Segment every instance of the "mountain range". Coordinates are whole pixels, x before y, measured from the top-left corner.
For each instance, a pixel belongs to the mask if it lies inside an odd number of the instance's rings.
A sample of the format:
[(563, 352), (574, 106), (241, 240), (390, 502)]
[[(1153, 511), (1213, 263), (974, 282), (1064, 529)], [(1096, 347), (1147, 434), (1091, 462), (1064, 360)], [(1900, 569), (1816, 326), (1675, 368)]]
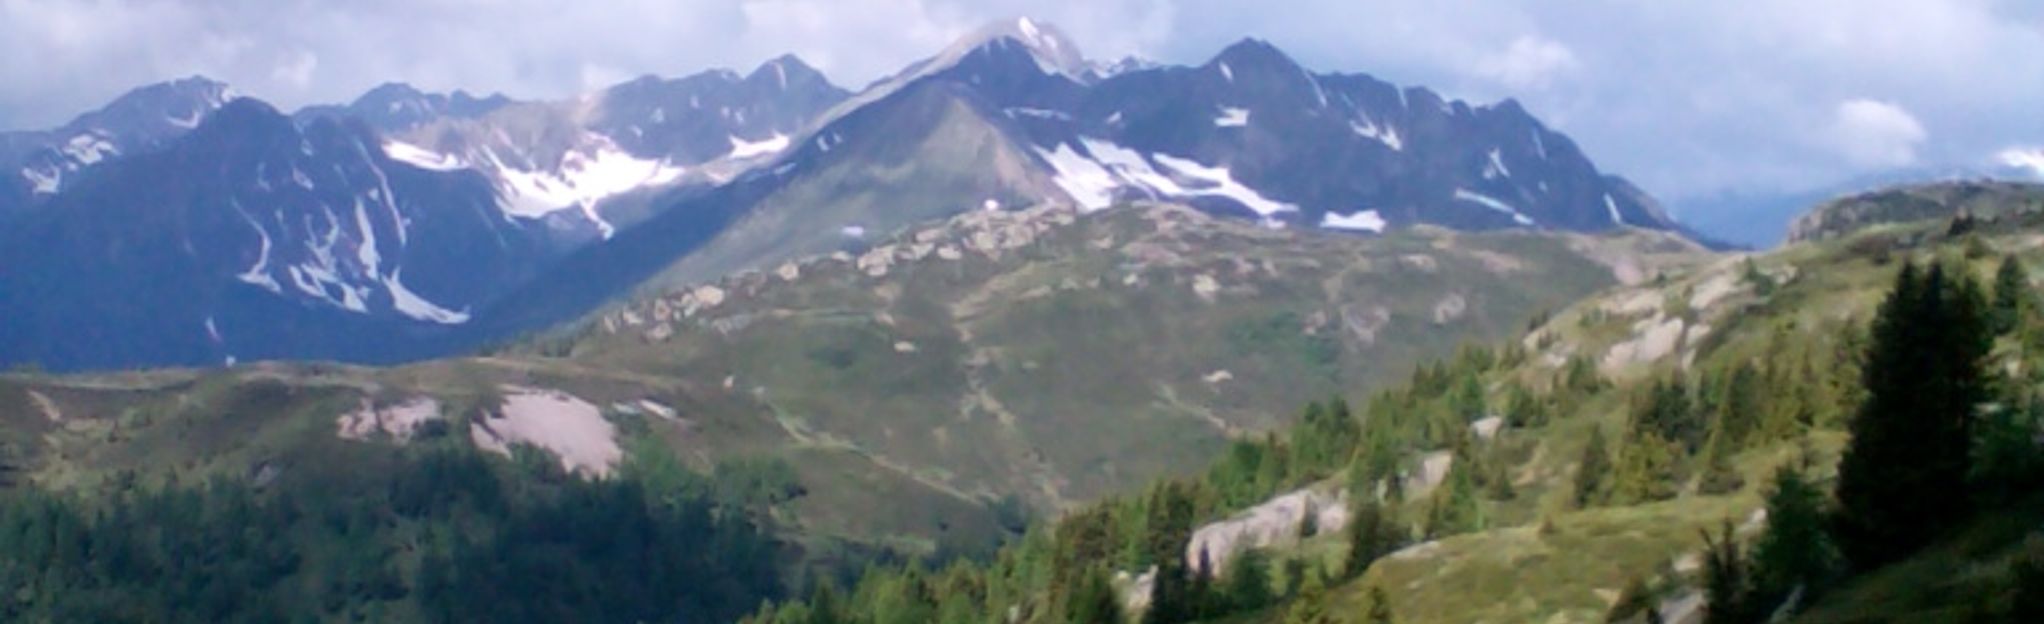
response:
[(560, 102), (421, 92), (401, 84), (382, 85), (349, 104), (284, 112), (201, 77), (144, 87), (55, 130), (0, 134), (0, 230), (0, 364), (83, 370), (279, 359), (397, 362), (456, 353), (581, 318), (633, 292), (700, 282), (809, 255), (862, 246), (913, 224), (976, 210), (1055, 204), (1083, 212), (1135, 200), (1171, 201), (1277, 228), (1321, 228), (1368, 235), (1426, 224), (1468, 230), (1517, 228), (1592, 232), (1624, 227), (1671, 230), (1679, 228), (1644, 191), (1597, 169), (1569, 138), (1543, 125), (1514, 100), (1478, 106), (1355, 74), (1315, 74), (1264, 41), (1241, 40), (1200, 66), (1089, 63), (1056, 28), (1024, 19), (997, 22), (853, 94), (792, 56), (771, 59), (747, 75), (715, 70), (677, 79), (645, 77)]

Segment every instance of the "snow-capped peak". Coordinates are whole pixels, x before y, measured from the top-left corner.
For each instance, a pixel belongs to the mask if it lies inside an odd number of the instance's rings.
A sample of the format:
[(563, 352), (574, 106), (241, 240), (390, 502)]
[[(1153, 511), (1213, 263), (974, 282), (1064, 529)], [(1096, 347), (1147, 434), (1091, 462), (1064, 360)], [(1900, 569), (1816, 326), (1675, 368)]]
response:
[(1040, 70), (1047, 74), (1061, 75), (1075, 81), (1088, 82), (1094, 75), (1080, 50), (1053, 25), (1024, 17), (994, 21), (957, 40), (938, 54), (911, 65), (899, 73), (875, 82), (859, 93), (841, 102), (823, 114), (811, 126), (822, 127), (850, 112), (873, 102), (877, 102), (918, 80), (950, 70), (975, 53), (1007, 45), (1018, 45), (1027, 51)]
[(1093, 69), (1096, 76), (1102, 79), (1109, 78), (1126, 73), (1155, 69), (1163, 66), (1159, 62), (1136, 56), (1128, 56), (1111, 64), (1103, 63), (1095, 63)]
[(938, 58), (951, 60), (939, 65), (948, 66), (975, 50), (1007, 40), (1019, 43), (1027, 49), (1040, 68), (1047, 73), (1063, 74), (1076, 80), (1086, 76), (1088, 67), (1079, 49), (1054, 26), (1024, 16), (1008, 20), (999, 20), (983, 26), (971, 34), (955, 43)]

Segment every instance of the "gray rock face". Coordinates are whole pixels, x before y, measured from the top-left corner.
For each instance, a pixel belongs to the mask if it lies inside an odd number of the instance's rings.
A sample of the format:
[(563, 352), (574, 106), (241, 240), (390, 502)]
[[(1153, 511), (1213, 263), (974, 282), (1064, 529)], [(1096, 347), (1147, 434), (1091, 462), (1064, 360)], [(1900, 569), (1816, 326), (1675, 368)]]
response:
[(1319, 532), (1340, 531), (1348, 522), (1346, 493), (1330, 494), (1310, 487), (1281, 495), (1242, 512), (1226, 520), (1205, 525), (1195, 530), (1188, 544), (1185, 559), (1188, 570), (1199, 572), (1203, 562), (1212, 566), (1210, 572), (1217, 576), (1226, 569), (1226, 561), (1244, 550), (1267, 547), (1299, 539), (1298, 531), (1304, 517), (1312, 514)]

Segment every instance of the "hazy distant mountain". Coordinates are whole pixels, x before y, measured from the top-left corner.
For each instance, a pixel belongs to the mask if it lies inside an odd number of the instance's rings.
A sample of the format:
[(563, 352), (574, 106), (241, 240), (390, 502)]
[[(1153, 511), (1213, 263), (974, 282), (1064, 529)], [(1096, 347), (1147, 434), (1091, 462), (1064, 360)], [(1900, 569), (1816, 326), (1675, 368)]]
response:
[(385, 361), (430, 354), (411, 334), (467, 321), (469, 311), (528, 276), (558, 252), (539, 223), (503, 219), (487, 182), (477, 174), (420, 169), (385, 156), (373, 131), (358, 121), (317, 120), (304, 127), (256, 100), (240, 99), (227, 104), (186, 136), (163, 149), (105, 163), (41, 207), (0, 230), (0, 339), (9, 362), (34, 361), (55, 368), (107, 368), (151, 364), (209, 364), (241, 358), (321, 358)]
[(64, 190), (87, 169), (113, 159), (158, 147), (198, 126), (204, 118), (234, 96), (228, 86), (198, 76), (139, 88), (126, 93), (103, 108), (83, 114), (61, 127), (44, 131), (0, 132), (0, 220), (41, 203)]
[[(700, 281), (834, 249), (969, 210), (1055, 204), (1085, 212), (1136, 199), (1168, 200), (1277, 227), (1376, 232), (1426, 223), (1468, 230), (1515, 228), (1599, 231), (1625, 226), (1665, 230), (1677, 227), (1643, 191), (1597, 169), (1569, 138), (1547, 128), (1513, 100), (1479, 107), (1361, 75), (1313, 74), (1267, 43), (1244, 39), (1198, 67), (1091, 63), (1052, 26), (1022, 19), (994, 23), (852, 95), (794, 57), (775, 58), (745, 75), (716, 70), (676, 79), (642, 78), (566, 101), (529, 102), (384, 84), (345, 106), (312, 106), (289, 118), (253, 100), (205, 131), (183, 136), (226, 98), (226, 87), (198, 79), (146, 88), (57, 132), (8, 135), (8, 154), (64, 155), (65, 180), (17, 193), (0, 305), (13, 339), (0, 362), (37, 361), (54, 368), (115, 367), (259, 357), (394, 361), (447, 353), (569, 321), (634, 290)], [(84, 326), (104, 340), (70, 340)]]
[(1770, 248), (1783, 242), (1792, 222), (1812, 206), (1831, 199), (1893, 187), (1966, 180), (1999, 180), (2044, 182), (2044, 152), (2011, 148), (1987, 160), (1986, 166), (1932, 166), (1898, 169), (1854, 177), (1846, 181), (1801, 190), (1726, 192), (1688, 199), (1673, 203), (1682, 223), (1708, 236), (1741, 246), (1758, 249)]
[(292, 116), (299, 121), (308, 122), (323, 118), (343, 119), (350, 118), (357, 119), (383, 132), (399, 132), (444, 118), (474, 119), (514, 103), (507, 97), (497, 93), (480, 99), (462, 90), (451, 94), (425, 93), (405, 83), (386, 83), (367, 92), (348, 105), (317, 105), (304, 108)]

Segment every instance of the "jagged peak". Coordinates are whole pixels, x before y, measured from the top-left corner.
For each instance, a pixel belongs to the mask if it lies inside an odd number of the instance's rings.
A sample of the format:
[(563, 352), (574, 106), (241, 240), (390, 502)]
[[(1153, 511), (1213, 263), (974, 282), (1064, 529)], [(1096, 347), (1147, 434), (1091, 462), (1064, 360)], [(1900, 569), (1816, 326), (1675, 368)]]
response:
[(422, 97), (427, 94), (407, 83), (391, 81), (382, 83), (366, 92), (356, 100), (361, 101), (383, 99), (383, 100), (416, 97)]
[(1298, 66), (1295, 61), (1269, 41), (1252, 37), (1246, 37), (1229, 45), (1216, 55), (1209, 63), (1227, 63), (1244, 67), (1271, 66)]
[(421, 106), (430, 106), (432, 100), (439, 96), (424, 92), (407, 83), (399, 82), (385, 82), (365, 92), (351, 103), (350, 107), (358, 109), (374, 108), (387, 106), (395, 107), (407, 104), (413, 104)]
[(1093, 69), (1094, 73), (1103, 78), (1111, 77), (1123, 74), (1160, 68), (1162, 64), (1154, 60), (1133, 55), (1128, 55), (1117, 61), (1110, 63), (1096, 63)]
[(193, 100), (208, 108), (217, 108), (236, 96), (230, 85), (201, 75), (193, 75), (188, 77), (141, 86), (131, 90), (118, 97), (102, 110), (109, 110), (125, 106), (136, 106), (165, 98)]
[(1061, 73), (1076, 79), (1087, 74), (1086, 60), (1078, 47), (1057, 26), (1027, 17), (1016, 17), (987, 23), (955, 42), (937, 57), (937, 66), (948, 66), (977, 50), (1009, 42), (1019, 44), (1028, 51), (1046, 73)]
[(192, 76), (145, 85), (129, 90), (99, 109), (80, 115), (69, 122), (63, 129), (83, 131), (137, 132), (146, 137), (160, 137), (197, 126), (201, 119), (239, 95), (226, 83), (199, 75)]
[(238, 97), (223, 104), (192, 131), (193, 136), (224, 134), (287, 132), (295, 132), (296, 126), (290, 118), (267, 102), (251, 97)]
[(758, 82), (771, 79), (781, 88), (808, 83), (820, 84), (828, 88), (836, 88), (823, 73), (793, 54), (782, 54), (764, 62), (744, 79), (748, 82)]

